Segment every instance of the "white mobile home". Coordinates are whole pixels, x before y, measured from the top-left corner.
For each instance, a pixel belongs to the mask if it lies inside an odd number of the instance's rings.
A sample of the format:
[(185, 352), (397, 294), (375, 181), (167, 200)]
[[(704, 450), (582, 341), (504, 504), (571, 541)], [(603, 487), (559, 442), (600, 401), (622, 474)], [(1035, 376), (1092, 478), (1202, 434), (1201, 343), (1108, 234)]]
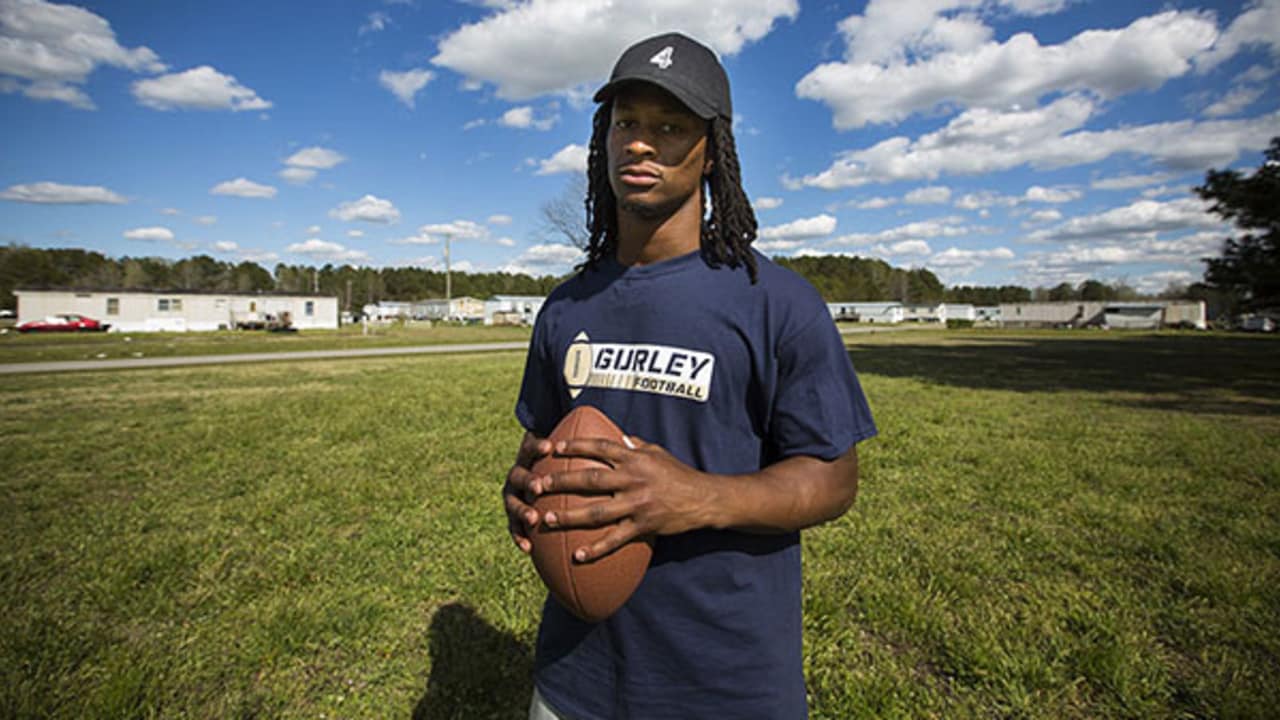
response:
[(484, 325), (532, 325), (546, 298), (542, 296), (496, 295), (484, 303)]
[(234, 328), (243, 323), (259, 324), (270, 319), (278, 320), (287, 314), (293, 327), (299, 329), (336, 329), (338, 325), (337, 298), (331, 296), (264, 293), (248, 294), (182, 291), (105, 290), (95, 289), (15, 289), (14, 293), (18, 300), (19, 323), (61, 313), (77, 313), (108, 323), (111, 331), (128, 332), (171, 331), (207, 331)]
[(447, 300), (442, 298), (422, 300), (412, 303), (412, 317), (416, 319), (429, 320), (439, 320), (463, 322), (477, 322), (485, 318), (485, 303), (468, 295)]
[(977, 308), (971, 304), (957, 303), (950, 303), (941, 305), (943, 313), (943, 320), (959, 320), (972, 322), (978, 320)]
[(1205, 305), (1199, 301), (1181, 301), (1154, 300), (1134, 302), (1107, 302), (1085, 301), (1011, 303), (1002, 304), (999, 309), (1000, 324), (1005, 327), (1074, 327), (1097, 326), (1114, 328), (1151, 329), (1186, 326), (1202, 329), (1207, 328)]
[(879, 324), (895, 324), (904, 321), (905, 311), (903, 305), (898, 302), (836, 302), (827, 304), (829, 311), (833, 319), (837, 321), (852, 321)]

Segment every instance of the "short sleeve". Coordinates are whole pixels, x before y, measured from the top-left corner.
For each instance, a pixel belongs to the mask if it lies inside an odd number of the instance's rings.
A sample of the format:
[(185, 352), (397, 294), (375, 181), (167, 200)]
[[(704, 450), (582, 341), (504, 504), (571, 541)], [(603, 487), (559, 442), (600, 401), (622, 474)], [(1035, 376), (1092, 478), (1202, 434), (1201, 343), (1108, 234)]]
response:
[(841, 337), (822, 306), (797, 331), (781, 336), (777, 350), (778, 371), (769, 434), (771, 449), (776, 459), (799, 455), (813, 456), (825, 460), (834, 460), (855, 444), (878, 434), (869, 406)]
[(543, 307), (536, 320), (529, 347), (520, 390), (515, 409), (516, 418), (525, 429), (539, 436), (549, 436), (559, 417), (556, 401), (556, 383), (557, 375), (546, 327), (547, 308)]

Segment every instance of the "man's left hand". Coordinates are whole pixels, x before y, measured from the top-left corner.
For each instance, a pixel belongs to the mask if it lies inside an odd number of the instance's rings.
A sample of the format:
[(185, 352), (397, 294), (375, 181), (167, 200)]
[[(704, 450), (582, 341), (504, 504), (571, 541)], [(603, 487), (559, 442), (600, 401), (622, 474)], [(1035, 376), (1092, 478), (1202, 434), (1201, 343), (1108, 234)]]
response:
[(574, 493), (588, 495), (613, 495), (608, 500), (569, 510), (548, 512), (542, 520), (552, 528), (590, 528), (611, 526), (596, 543), (574, 550), (575, 562), (589, 562), (609, 554), (634, 539), (652, 535), (671, 535), (707, 526), (715, 505), (716, 485), (709, 476), (682, 463), (662, 447), (627, 435), (627, 446), (599, 438), (557, 442), (555, 452), (557, 456), (590, 458), (607, 463), (610, 467), (585, 469), (550, 474), (541, 486), (542, 493)]

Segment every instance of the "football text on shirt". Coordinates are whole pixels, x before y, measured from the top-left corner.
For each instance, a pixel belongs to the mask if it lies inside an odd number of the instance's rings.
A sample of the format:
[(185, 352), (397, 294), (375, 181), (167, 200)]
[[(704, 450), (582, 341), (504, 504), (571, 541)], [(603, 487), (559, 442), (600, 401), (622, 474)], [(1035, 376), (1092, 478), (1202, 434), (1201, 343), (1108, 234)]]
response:
[(707, 402), (716, 360), (711, 353), (663, 345), (627, 343), (593, 343), (585, 332), (579, 332), (567, 349), (564, 359), (563, 372), (571, 397), (575, 398), (587, 387), (646, 392), (684, 398), (698, 402)]

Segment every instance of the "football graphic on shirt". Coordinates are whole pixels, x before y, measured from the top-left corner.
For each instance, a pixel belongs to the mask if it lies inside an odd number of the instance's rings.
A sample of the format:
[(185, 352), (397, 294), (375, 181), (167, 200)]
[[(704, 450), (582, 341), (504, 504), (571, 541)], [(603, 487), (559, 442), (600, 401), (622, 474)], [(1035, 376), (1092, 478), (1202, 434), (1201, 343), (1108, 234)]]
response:
[[(555, 529), (540, 524), (531, 531), (533, 562), (545, 585), (560, 604), (582, 620), (593, 623), (602, 621), (619, 609), (633, 593), (645, 574), (652, 554), (651, 544), (643, 540), (633, 541), (604, 557), (587, 563), (575, 562), (572, 555), (575, 550), (595, 542), (608, 531), (608, 527), (592, 528)], [(570, 410), (548, 437), (553, 442), (587, 438), (601, 438), (624, 445), (624, 433), (609, 418), (596, 408), (584, 405)], [(541, 516), (550, 511), (563, 511), (605, 501), (610, 497), (561, 493), (549, 493), (536, 498), (534, 506)], [(589, 458), (557, 456), (553, 454), (540, 460), (532, 468), (536, 474), (545, 474), (609, 466), (605, 463)]]

